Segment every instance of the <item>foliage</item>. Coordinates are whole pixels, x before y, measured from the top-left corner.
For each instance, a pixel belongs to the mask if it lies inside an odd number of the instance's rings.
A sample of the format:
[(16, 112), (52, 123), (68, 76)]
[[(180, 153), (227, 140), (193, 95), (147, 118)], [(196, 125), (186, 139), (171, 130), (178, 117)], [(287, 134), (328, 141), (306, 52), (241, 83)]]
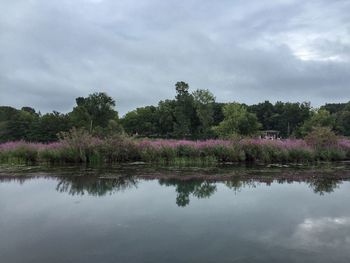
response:
[(311, 108), (310, 103), (291, 103), (276, 102), (274, 106), (270, 102), (266, 101), (256, 105), (249, 106), (248, 109), (251, 112), (255, 113), (258, 119), (262, 124), (263, 129), (268, 130), (278, 130), (282, 137), (286, 138), (293, 134), (298, 127), (303, 124), (306, 120), (310, 118), (310, 112)]
[(90, 162), (93, 155), (97, 153), (98, 148), (102, 143), (100, 139), (92, 136), (90, 133), (83, 129), (78, 129), (74, 128), (68, 132), (63, 132), (59, 135), (62, 146), (69, 154), (67, 157), (68, 161), (81, 162)]
[(327, 110), (323, 109), (319, 109), (318, 111), (313, 112), (310, 119), (306, 120), (302, 126), (296, 131), (296, 135), (299, 137), (304, 137), (314, 130), (315, 128), (320, 127), (327, 127), (332, 130), (335, 125), (335, 119)]
[(189, 85), (182, 81), (175, 84), (177, 94), (176, 95), (176, 99), (174, 117), (175, 117), (174, 128), (174, 137), (180, 138), (189, 137), (194, 131), (194, 124), (197, 120), (196, 111), (194, 105), (194, 100), (193, 96), (189, 92)]
[(256, 116), (253, 114), (248, 112), (246, 108), (242, 105), (237, 103), (229, 103), (224, 106), (223, 111), (225, 116), (223, 121), (217, 126), (215, 130), (220, 137), (224, 138), (233, 134), (250, 135), (256, 134), (260, 127), (260, 125), (257, 120)]
[(140, 155), (136, 147), (136, 143), (127, 137), (118, 135), (114, 135), (114, 136), (106, 138), (101, 144), (100, 150), (100, 154), (103, 158), (104, 162), (111, 163), (121, 162), (136, 161), (140, 159)]
[(94, 128), (98, 127), (105, 128), (108, 126), (109, 120), (118, 120), (118, 113), (114, 109), (115, 105), (115, 101), (109, 96), (105, 93), (102, 92), (90, 94), (87, 98), (79, 97), (75, 100), (77, 105), (70, 114), (70, 116), (75, 127), (80, 128), (84, 128), (92, 132)]
[(200, 122), (200, 124), (198, 128), (197, 127), (197, 131), (200, 135), (202, 137), (206, 138), (211, 136), (211, 127), (213, 123), (214, 118), (213, 117), (214, 114), (213, 105), (215, 102), (215, 98), (213, 94), (208, 90), (201, 90), (199, 89), (195, 91), (192, 94), (194, 98), (194, 103), (197, 116)]
[(32, 141), (49, 142), (58, 141), (58, 134), (61, 132), (65, 132), (69, 131), (72, 127), (72, 125), (68, 115), (66, 114), (62, 114), (58, 112), (54, 111), (53, 113), (49, 113), (45, 114), (39, 118), (38, 118), (36, 122), (32, 123), (31, 128), (28, 134), (30, 134), (30, 140)]
[(341, 134), (345, 136), (350, 136), (350, 103), (348, 107), (347, 107), (342, 111), (336, 113), (335, 116), (335, 120), (336, 125), (335, 129)]
[(174, 100), (164, 100), (166, 101), (161, 101), (159, 102), (157, 110), (158, 114), (158, 129), (159, 127), (158, 133), (162, 136), (167, 138), (172, 137), (173, 133), (174, 133), (175, 113), (176, 101)]
[(141, 107), (129, 112), (120, 120), (116, 111), (114, 99), (104, 93), (94, 93), (87, 96), (76, 98), (76, 105), (71, 112), (65, 113), (54, 112), (42, 114), (33, 108), (26, 106), (20, 109), (4, 106), (0, 108), (0, 142), (16, 141), (51, 142), (58, 141), (58, 133), (67, 132), (74, 127), (78, 129), (84, 129), (96, 137), (106, 138), (125, 133), (139, 137), (160, 138), (185, 138), (194, 140), (214, 138), (218, 136), (228, 138), (241, 138), (245, 136), (253, 136), (260, 130), (277, 130), (282, 138), (296, 137), (301, 138), (306, 137), (315, 127), (330, 127), (337, 135), (350, 136), (350, 103), (326, 104), (316, 111), (311, 108), (310, 103), (302, 103), (280, 102), (272, 103), (268, 101), (249, 106), (236, 103), (217, 103), (213, 94), (208, 89), (198, 89), (192, 92), (186, 82), (176, 82), (175, 88), (176, 94), (175, 98), (160, 101), (158, 105)]
[(307, 144), (315, 148), (326, 148), (335, 147), (338, 143), (338, 139), (335, 133), (328, 127), (315, 127), (317, 128), (313, 128), (312, 132), (310, 132), (305, 138), (305, 142), (306, 140)]
[(146, 107), (138, 108), (134, 111), (128, 112), (122, 120), (122, 124), (126, 132), (130, 134), (139, 134), (145, 136), (150, 136), (158, 134), (158, 115), (157, 108), (153, 106), (148, 106)]

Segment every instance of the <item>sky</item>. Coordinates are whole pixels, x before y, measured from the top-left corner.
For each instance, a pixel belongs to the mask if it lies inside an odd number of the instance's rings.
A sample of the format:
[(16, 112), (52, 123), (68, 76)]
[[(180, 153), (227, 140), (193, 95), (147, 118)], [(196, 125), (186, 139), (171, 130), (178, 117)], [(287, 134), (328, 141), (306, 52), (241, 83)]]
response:
[(157, 104), (159, 100), (175, 98), (175, 82), (182, 81), (189, 83), (191, 89), (209, 89), (214, 93), (217, 101), (224, 102), (236, 101), (251, 104), (265, 101), (310, 101), (315, 108), (326, 102), (345, 102), (350, 100), (350, 0), (344, 0), (214, 0), (58, 0), (0, 0), (0, 104), (14, 107), (31, 106), (42, 112), (58, 111), (67, 113), (74, 106), (76, 97), (85, 96), (94, 92), (105, 92), (115, 99), (117, 109), (121, 115), (138, 107)]

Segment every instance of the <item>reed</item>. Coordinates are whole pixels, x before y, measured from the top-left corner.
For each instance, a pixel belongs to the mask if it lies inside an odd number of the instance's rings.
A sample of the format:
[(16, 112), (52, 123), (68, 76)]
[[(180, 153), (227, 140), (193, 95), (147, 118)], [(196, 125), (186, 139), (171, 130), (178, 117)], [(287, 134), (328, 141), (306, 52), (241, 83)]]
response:
[(20, 141), (0, 144), (0, 161), (9, 163), (13, 162), (20, 163), (46, 162), (51, 163), (119, 163), (140, 161), (154, 163), (189, 163), (196, 164), (205, 163), (248, 162), (276, 163), (299, 162), (332, 161), (346, 160), (350, 158), (350, 140), (345, 138), (340, 139), (330, 145), (314, 146), (303, 140), (279, 140), (273, 141), (258, 139), (244, 139), (239, 141), (221, 140), (192, 141), (186, 140), (136, 140), (121, 136), (103, 139), (99, 139), (85, 134), (78, 136), (63, 137), (59, 142), (45, 144)]

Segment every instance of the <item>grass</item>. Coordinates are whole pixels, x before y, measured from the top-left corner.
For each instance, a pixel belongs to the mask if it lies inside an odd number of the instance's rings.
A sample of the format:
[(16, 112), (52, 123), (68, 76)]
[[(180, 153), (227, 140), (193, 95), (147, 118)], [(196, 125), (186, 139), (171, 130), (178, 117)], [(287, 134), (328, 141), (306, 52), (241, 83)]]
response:
[(38, 162), (55, 163), (90, 163), (94, 164), (105, 163), (122, 163), (140, 161), (149, 163), (172, 164), (209, 164), (235, 162), (288, 163), (305, 163), (321, 161), (339, 161), (349, 159), (350, 155), (350, 140), (342, 139), (335, 145), (316, 147), (311, 146), (302, 140), (289, 140), (273, 141), (253, 139), (245, 139), (240, 141), (218, 140), (195, 141), (181, 140), (134, 140), (122, 137), (109, 138), (103, 140), (87, 136), (77, 136), (73, 139), (64, 139), (58, 142), (49, 144), (32, 143), (21, 141), (0, 144), (0, 161), (4, 163), (34, 163)]

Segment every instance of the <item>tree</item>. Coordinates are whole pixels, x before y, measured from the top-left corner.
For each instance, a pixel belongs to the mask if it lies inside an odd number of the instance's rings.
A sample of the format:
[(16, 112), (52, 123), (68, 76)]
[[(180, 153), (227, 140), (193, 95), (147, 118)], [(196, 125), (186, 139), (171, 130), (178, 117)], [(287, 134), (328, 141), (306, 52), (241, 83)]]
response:
[(36, 113), (35, 109), (27, 106), (26, 107), (22, 107), (21, 110), (27, 112), (31, 114), (36, 114)]
[(135, 110), (127, 113), (122, 120), (122, 124), (124, 127), (126, 132), (130, 134), (137, 134), (145, 136), (157, 135), (159, 130), (158, 127), (158, 115), (157, 108), (153, 106), (145, 106), (147, 107), (138, 108)]
[(173, 136), (174, 132), (175, 115), (176, 101), (174, 100), (167, 100), (163, 101), (160, 101), (158, 105), (157, 111), (159, 130), (159, 134), (167, 138)]
[(106, 128), (108, 125), (110, 120), (118, 120), (118, 113), (114, 109), (115, 105), (115, 101), (109, 96), (105, 93), (102, 92), (90, 94), (87, 98), (79, 97), (75, 100), (77, 105), (70, 114), (70, 116), (73, 122), (74, 126), (87, 129), (91, 132), (97, 127)]
[(336, 127), (335, 129), (343, 135), (346, 136), (350, 136), (350, 102), (346, 104), (346, 105), (342, 110), (334, 114), (336, 123)]
[(319, 110), (312, 112), (311, 118), (305, 121), (303, 125), (296, 131), (296, 135), (298, 135), (298, 137), (304, 137), (314, 130), (314, 128), (319, 127), (327, 127), (331, 129), (331, 130), (334, 128), (335, 124), (335, 119), (327, 110), (323, 109), (319, 109)]
[(10, 122), (19, 115), (19, 110), (16, 109), (8, 106), (1, 106), (0, 109), (0, 142), (4, 142), (12, 139), (12, 135), (9, 129), (9, 122)]
[(302, 103), (291, 103), (289, 102), (285, 103), (281, 102), (277, 102), (274, 106), (274, 113), (271, 117), (272, 125), (273, 129), (280, 131), (280, 135), (283, 137), (288, 137), (294, 133), (294, 131), (308, 119), (310, 118), (311, 110), (310, 103), (306, 102)]
[(195, 90), (192, 94), (194, 98), (194, 104), (197, 116), (200, 122), (200, 124), (198, 128), (198, 133), (199, 133), (201, 137), (206, 138), (210, 135), (211, 131), (211, 127), (213, 123), (214, 119), (214, 113), (213, 104), (215, 103), (215, 99), (214, 95), (208, 90), (199, 89)]
[(262, 124), (262, 128), (265, 130), (272, 130), (276, 128), (273, 121), (274, 111), (274, 105), (268, 101), (265, 101), (265, 102), (254, 105), (248, 107), (248, 111), (255, 113), (257, 117), (259, 122)]
[(19, 110), (9, 118), (6, 122), (4, 129), (4, 134), (0, 137), (4, 138), (1, 140), (8, 141), (25, 140), (29, 141), (33, 140), (32, 135), (33, 124), (38, 121), (39, 117), (36, 113), (20, 110)]
[(70, 130), (72, 126), (69, 116), (67, 114), (63, 114), (56, 111), (51, 112), (53, 113), (48, 113), (43, 115), (35, 122), (34, 122), (30, 132), (31, 140), (45, 142), (49, 142), (58, 140), (58, 134), (61, 132), (66, 132)]
[(262, 125), (263, 129), (268, 130), (279, 130), (281, 137), (288, 137), (294, 133), (306, 120), (310, 118), (311, 112), (311, 108), (310, 103), (306, 102), (302, 103), (291, 103), (276, 102), (273, 106), (269, 101), (265, 101), (265, 102), (254, 105), (248, 107), (248, 111), (256, 114), (258, 120)]
[(347, 105), (346, 103), (327, 103), (320, 108), (328, 111), (332, 114), (334, 114), (344, 110)]
[(217, 126), (218, 124), (224, 120), (223, 108), (225, 104), (226, 103), (222, 103), (214, 102), (213, 105), (213, 126)]
[(176, 96), (175, 111), (174, 115), (175, 119), (174, 128), (174, 135), (177, 137), (187, 137), (193, 134), (196, 125), (194, 125), (198, 120), (196, 114), (194, 106), (194, 100), (192, 95), (188, 92), (189, 87), (187, 83), (180, 81), (182, 82), (177, 82), (175, 86), (177, 94)]
[(215, 129), (220, 137), (228, 137), (235, 134), (244, 135), (252, 135), (256, 134), (259, 129), (260, 129), (261, 125), (257, 120), (255, 114), (248, 112), (246, 108), (240, 104), (236, 103), (229, 103), (224, 106), (223, 111), (224, 115), (224, 119)]

